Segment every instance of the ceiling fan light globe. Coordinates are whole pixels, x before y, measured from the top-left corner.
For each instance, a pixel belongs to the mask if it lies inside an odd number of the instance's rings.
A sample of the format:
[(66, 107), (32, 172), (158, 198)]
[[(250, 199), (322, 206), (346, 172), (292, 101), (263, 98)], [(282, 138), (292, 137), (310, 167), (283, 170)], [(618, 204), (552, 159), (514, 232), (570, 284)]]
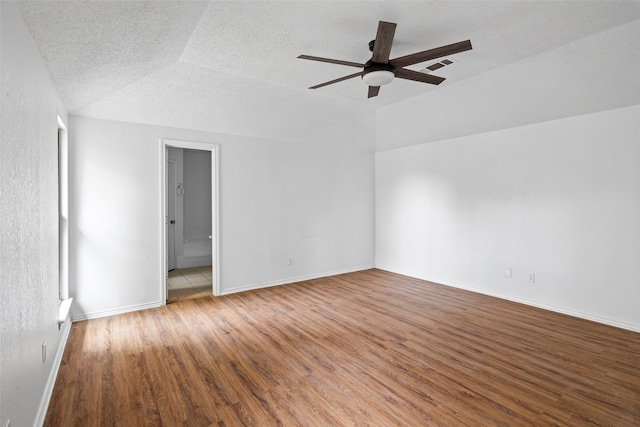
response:
[(371, 71), (362, 75), (362, 79), (364, 83), (368, 86), (381, 86), (385, 85), (389, 83), (394, 79), (395, 75), (392, 71), (386, 70), (377, 70), (375, 71)]

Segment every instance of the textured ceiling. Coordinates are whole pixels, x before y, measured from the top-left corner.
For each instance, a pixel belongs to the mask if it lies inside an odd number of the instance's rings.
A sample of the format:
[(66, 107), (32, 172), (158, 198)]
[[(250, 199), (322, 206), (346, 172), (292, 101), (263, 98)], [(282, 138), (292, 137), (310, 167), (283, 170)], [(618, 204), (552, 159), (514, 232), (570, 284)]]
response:
[[(193, 1), (121, 2), (28, 2), (20, 2), (25, 21), (38, 45), (66, 106), (72, 114), (197, 129), (295, 139), (320, 127), (333, 126), (339, 130), (351, 123), (368, 127), (366, 116), (374, 117), (377, 109), (456, 86), (459, 102), (464, 102), (465, 84), (476, 85), (478, 76), (557, 50), (572, 43), (640, 19), (640, 3), (636, 1), (419, 1), (407, 2), (329, 1), (279, 2), (265, 1), (197, 2)], [(311, 91), (307, 87), (359, 71), (345, 66), (296, 59), (300, 53), (358, 62), (369, 60), (368, 42), (374, 38), (378, 20), (398, 23), (391, 58), (468, 39), (472, 40), (473, 50), (452, 56), (453, 64), (433, 73), (448, 79), (438, 87), (398, 79), (383, 88), (377, 98), (367, 99), (365, 85), (356, 78)], [(543, 92), (548, 85), (518, 68), (520, 75), (497, 74), (503, 80), (491, 82), (499, 91), (501, 82), (525, 81)], [(637, 39), (624, 48), (638, 49)], [(422, 69), (431, 63), (423, 63), (409, 68)]]

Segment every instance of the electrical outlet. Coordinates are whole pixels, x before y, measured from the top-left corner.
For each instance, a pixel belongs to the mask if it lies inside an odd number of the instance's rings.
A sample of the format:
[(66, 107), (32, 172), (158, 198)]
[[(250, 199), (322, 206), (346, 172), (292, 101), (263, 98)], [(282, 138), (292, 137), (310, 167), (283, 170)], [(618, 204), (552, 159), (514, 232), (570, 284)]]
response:
[(535, 273), (530, 273), (528, 277), (528, 281), (532, 283), (535, 283)]
[(505, 273), (505, 277), (508, 278), (512, 278), (512, 269), (510, 268), (506, 268)]
[(46, 350), (46, 341), (43, 341), (42, 346), (42, 363), (44, 364), (46, 361), (46, 355), (47, 357)]
[(288, 259), (288, 264), (289, 266), (293, 265), (293, 259), (294, 258), (290, 257)]

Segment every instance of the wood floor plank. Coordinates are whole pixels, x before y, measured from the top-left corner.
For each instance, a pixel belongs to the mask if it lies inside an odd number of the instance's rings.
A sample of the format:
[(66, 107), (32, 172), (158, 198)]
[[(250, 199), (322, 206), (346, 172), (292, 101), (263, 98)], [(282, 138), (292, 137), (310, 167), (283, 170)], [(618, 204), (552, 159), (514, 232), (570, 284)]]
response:
[(412, 426), (504, 425), (509, 426), (567, 425), (640, 426), (640, 334), (544, 310), (374, 269), (220, 297), (208, 296), (184, 300), (159, 308), (73, 324), (44, 426)]

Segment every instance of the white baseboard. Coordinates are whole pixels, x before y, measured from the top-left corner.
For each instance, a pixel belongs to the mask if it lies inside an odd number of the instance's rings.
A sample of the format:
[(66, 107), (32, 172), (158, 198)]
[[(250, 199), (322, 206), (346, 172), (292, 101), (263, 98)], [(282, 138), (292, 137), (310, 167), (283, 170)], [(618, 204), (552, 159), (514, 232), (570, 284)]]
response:
[(229, 288), (221, 290), (221, 295), (226, 295), (241, 292), (276, 286), (294, 283), (309, 280), (349, 273), (366, 270), (374, 268), (373, 264), (352, 268), (337, 270), (302, 276), (293, 277), (269, 282), (266, 282), (250, 285)]
[(46, 415), (52, 394), (59, 369), (71, 328), (72, 321), (67, 318), (63, 325), (61, 338), (52, 366), (38, 410), (35, 422), (34, 423), (34, 427), (39, 427), (43, 425)]
[(113, 309), (80, 314), (74, 315), (72, 317), (73, 322), (81, 321), (100, 318), (105, 317), (131, 312), (159, 307), (163, 305), (160, 301), (154, 302), (134, 305), (117, 308)]
[(549, 304), (543, 304), (520, 298), (489, 291), (464, 284), (450, 281), (439, 278), (429, 277), (425, 275), (408, 272), (380, 266), (377, 266), (378, 269), (419, 279), (442, 285), (465, 290), (527, 305), (583, 319), (636, 332), (640, 332), (640, 325), (630, 322), (626, 322), (576, 310), (556, 306)]

